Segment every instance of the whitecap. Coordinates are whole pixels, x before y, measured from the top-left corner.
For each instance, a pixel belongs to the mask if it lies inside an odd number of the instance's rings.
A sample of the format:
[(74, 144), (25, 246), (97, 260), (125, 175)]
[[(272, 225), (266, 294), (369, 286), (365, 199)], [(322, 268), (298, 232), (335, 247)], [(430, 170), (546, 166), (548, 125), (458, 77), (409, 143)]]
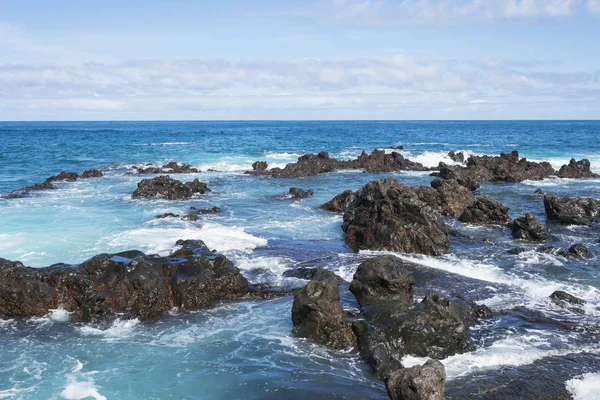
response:
[(112, 339), (128, 337), (132, 334), (136, 327), (141, 323), (139, 319), (128, 319), (124, 320), (117, 318), (108, 328), (104, 329), (94, 327), (89, 325), (85, 325), (78, 328), (78, 331), (84, 336), (99, 336)]
[(598, 398), (598, 391), (600, 387), (600, 373), (587, 373), (575, 377), (565, 382), (565, 386), (572, 396), (574, 400), (590, 400)]

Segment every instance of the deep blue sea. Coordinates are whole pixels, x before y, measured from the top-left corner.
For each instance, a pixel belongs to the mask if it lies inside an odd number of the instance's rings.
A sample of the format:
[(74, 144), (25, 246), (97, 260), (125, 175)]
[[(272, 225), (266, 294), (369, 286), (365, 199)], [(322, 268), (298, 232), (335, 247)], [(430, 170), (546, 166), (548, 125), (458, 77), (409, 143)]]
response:
[[(283, 166), (303, 154), (324, 151), (337, 158), (354, 158), (362, 151), (402, 144), (404, 156), (429, 166), (451, 161), (445, 156), (450, 149), (478, 155), (517, 151), (529, 159), (550, 161), (556, 169), (573, 157), (590, 159), (594, 171), (600, 172), (600, 121), (368, 122), (278, 122), (240, 121), (224, 122), (0, 122), (0, 194), (42, 181), (62, 171), (106, 170), (104, 178), (58, 183), (58, 190), (37, 193), (21, 199), (0, 199), (0, 257), (38, 268), (59, 262), (79, 263), (99, 253), (138, 249), (148, 253), (169, 254), (178, 239), (200, 239), (229, 257), (251, 282), (271, 284), (289, 288), (302, 286), (306, 281), (281, 276), (283, 272), (298, 265), (331, 269), (349, 282), (358, 264), (373, 253), (354, 254), (344, 245), (340, 216), (316, 208), (346, 189), (356, 190), (369, 181), (391, 176), (409, 185), (428, 185), (432, 178), (422, 171), (376, 175), (357, 171), (344, 171), (298, 179), (276, 179), (244, 175), (254, 161), (265, 160), (272, 166)], [(122, 319), (87, 324), (71, 323), (63, 310), (49, 312), (48, 317), (25, 320), (0, 320), (0, 399), (319, 399), (324, 398), (387, 399), (384, 385), (354, 353), (332, 351), (291, 336), (291, 296), (275, 300), (234, 302), (196, 313), (175, 311), (153, 323)], [(490, 306), (495, 316), (470, 329), (477, 350), (445, 359), (448, 398), (484, 398), (477, 394), (492, 386), (517, 385), (526, 397), (533, 387), (546, 387), (559, 398), (594, 399), (600, 380), (600, 226), (550, 226), (555, 247), (582, 243), (596, 255), (592, 260), (576, 260), (534, 251), (536, 244), (516, 256), (506, 252), (517, 245), (506, 228), (472, 226), (449, 220), (451, 227), (465, 235), (452, 236), (450, 253), (441, 257), (403, 256), (420, 264), (437, 278), (415, 286), (418, 298), (429, 292), (457, 295)], [(149, 163), (160, 166), (170, 161), (189, 163), (201, 169), (201, 173), (174, 176), (184, 182), (196, 178), (208, 183), (213, 192), (189, 201), (134, 200), (130, 197), (142, 177), (130, 174), (132, 166)], [(538, 188), (549, 194), (600, 198), (600, 180), (555, 179), (515, 184), (485, 184), (481, 190), (508, 206), (513, 219), (529, 211), (545, 222), (543, 200), (532, 193)], [(588, 301), (583, 315), (553, 306), (547, 296), (560, 288)], [(202, 216), (194, 222), (155, 216), (168, 212), (183, 214), (190, 206), (223, 208), (220, 214)], [(315, 190), (313, 197), (295, 202), (284, 196), (292, 186)], [(341, 292), (346, 309), (358, 307), (344, 285)], [(406, 366), (424, 362), (420, 359), (406, 356)]]

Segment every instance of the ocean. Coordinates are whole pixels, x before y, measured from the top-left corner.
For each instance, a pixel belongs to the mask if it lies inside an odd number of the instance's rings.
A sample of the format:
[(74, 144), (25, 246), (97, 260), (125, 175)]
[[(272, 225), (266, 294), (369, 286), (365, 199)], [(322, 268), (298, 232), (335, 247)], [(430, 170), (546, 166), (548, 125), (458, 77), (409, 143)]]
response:
[[(301, 154), (328, 151), (331, 156), (348, 160), (373, 149), (403, 145), (402, 155), (427, 166), (453, 162), (445, 155), (451, 150), (477, 155), (516, 151), (528, 159), (549, 161), (556, 169), (573, 158), (589, 158), (593, 171), (600, 172), (600, 121), (259, 121), (175, 122), (0, 122), (0, 194), (36, 183), (62, 171), (105, 170), (104, 178), (57, 183), (58, 189), (16, 199), (0, 199), (0, 257), (38, 268), (61, 262), (77, 264), (97, 254), (137, 249), (147, 253), (170, 254), (178, 239), (200, 239), (232, 260), (249, 281), (289, 289), (305, 285), (305, 280), (283, 277), (283, 271), (299, 266), (328, 268), (349, 282), (359, 263), (377, 252), (354, 253), (344, 245), (341, 216), (317, 208), (346, 189), (357, 190), (371, 180), (393, 177), (409, 185), (428, 185), (432, 178), (427, 171), (369, 174), (359, 171), (343, 171), (296, 179), (277, 179), (244, 175), (254, 161), (263, 160), (273, 167), (296, 161)], [(353, 351), (337, 352), (291, 336), (291, 296), (277, 299), (230, 302), (199, 312), (177, 311), (151, 322), (121, 318), (90, 323), (71, 323), (65, 310), (54, 310), (45, 317), (25, 320), (0, 320), (0, 399), (303, 399), (308, 398), (387, 399), (385, 386)], [(490, 307), (495, 314), (469, 331), (477, 350), (442, 360), (447, 370), (447, 398), (484, 398), (490, 387), (511, 387), (516, 393), (537, 394), (559, 398), (593, 399), (600, 384), (600, 226), (551, 226), (552, 245), (565, 247), (582, 242), (596, 257), (582, 261), (535, 251), (536, 244), (516, 244), (507, 228), (469, 225), (448, 219), (449, 226), (462, 234), (450, 237), (450, 253), (440, 257), (403, 255), (437, 276), (426, 286), (415, 285), (417, 298), (427, 293), (456, 294)], [(600, 198), (600, 180), (555, 179), (483, 185), (480, 191), (509, 206), (512, 219), (530, 212), (545, 222), (543, 200), (532, 193), (539, 188), (551, 195)], [(130, 198), (142, 176), (131, 174), (133, 165), (162, 165), (170, 161), (188, 163), (200, 169), (201, 173), (176, 175), (175, 179), (206, 181), (213, 192), (187, 201)], [(547, 297), (555, 290), (564, 290), (587, 301), (583, 315), (556, 306)], [(201, 216), (197, 222), (155, 217), (166, 212), (184, 214), (189, 207), (221, 207), (222, 213)], [(294, 201), (285, 196), (291, 186), (314, 190), (314, 196)], [(358, 306), (344, 284), (341, 295), (347, 309)], [(420, 364), (426, 360), (407, 356), (404, 365)], [(516, 256), (506, 252), (518, 245), (527, 249)]]

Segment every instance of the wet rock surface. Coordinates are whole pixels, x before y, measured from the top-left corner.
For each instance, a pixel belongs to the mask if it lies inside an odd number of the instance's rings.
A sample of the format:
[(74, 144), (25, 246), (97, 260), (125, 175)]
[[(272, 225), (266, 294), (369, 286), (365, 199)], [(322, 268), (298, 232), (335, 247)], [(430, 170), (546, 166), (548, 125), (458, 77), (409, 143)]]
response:
[(183, 183), (167, 175), (165, 176), (160, 176), (150, 179), (144, 179), (138, 183), (137, 188), (132, 195), (132, 198), (144, 198), (163, 197), (169, 200), (185, 200), (189, 199), (195, 194), (203, 194), (210, 191), (206, 184), (196, 179), (194, 181)]
[(472, 204), (465, 208), (464, 212), (459, 216), (459, 221), (467, 223), (478, 224), (484, 224), (503, 225), (510, 221), (510, 218), (508, 214), (508, 207), (506, 207), (486, 194), (476, 199)]
[(391, 400), (441, 400), (445, 399), (445, 393), (446, 375), (444, 366), (441, 362), (434, 360), (428, 360), (424, 365), (401, 369), (394, 371), (386, 382), (386, 387)]
[(342, 229), (346, 234), (345, 240), (349, 247), (355, 251), (363, 249), (382, 250), (387, 250), (405, 253), (416, 253), (432, 255), (439, 255), (445, 253), (448, 249), (448, 230), (440, 213), (419, 199), (417, 195), (406, 186), (393, 179), (389, 178), (384, 180), (372, 181), (355, 193), (353, 201), (348, 205), (344, 213)]
[(84, 171), (81, 176), (82, 179), (94, 178), (98, 178), (104, 176), (104, 173), (100, 170), (94, 169), (90, 169)]
[(545, 195), (544, 202), (545, 212), (549, 219), (561, 223), (579, 225), (589, 225), (598, 220), (600, 213), (600, 200), (589, 198), (582, 198), (556, 197)]
[(336, 196), (334, 198), (321, 206), (320, 208), (327, 211), (334, 212), (343, 213), (348, 205), (353, 201), (354, 192), (347, 190)]
[(561, 178), (581, 179), (594, 178), (600, 178), (598, 174), (591, 172), (590, 168), (591, 166), (589, 160), (585, 159), (578, 161), (576, 161), (573, 157), (567, 165), (563, 165), (557, 173), (557, 176)]
[(326, 270), (319, 270), (314, 275), (312, 279), (294, 298), (292, 309), (293, 332), (295, 336), (306, 338), (333, 348), (347, 348), (356, 346), (356, 338), (349, 323), (346, 319), (346, 315), (340, 303), (339, 282), (335, 274)]
[(188, 164), (180, 164), (176, 162), (170, 162), (160, 167), (134, 167), (137, 174), (157, 174), (168, 173), (172, 174), (195, 173), (201, 172), (197, 169)]
[(222, 300), (232, 300), (244, 296), (248, 291), (248, 282), (225, 256), (209, 250), (202, 241), (194, 240), (177, 241), (181, 249), (166, 257), (153, 256), (134, 250), (113, 254), (100, 254), (78, 265), (57, 264), (44, 268), (37, 269), (26, 267), (22, 263), (0, 259), (0, 315), (6, 318), (43, 316), (53, 309), (64, 308), (74, 321), (87, 321), (100, 317), (122, 313), (145, 320), (155, 318), (166, 313), (175, 307), (191, 310), (202, 309)]
[(294, 199), (299, 199), (308, 198), (308, 197), (313, 195), (313, 191), (309, 189), (307, 190), (295, 187), (291, 187), (293, 188), (290, 188), (288, 193), (291, 198)]
[(534, 215), (530, 213), (526, 213), (524, 217), (520, 217), (515, 219), (512, 224), (512, 235), (514, 239), (517, 239), (529, 241), (542, 241), (547, 240), (550, 236), (548, 229), (540, 223)]

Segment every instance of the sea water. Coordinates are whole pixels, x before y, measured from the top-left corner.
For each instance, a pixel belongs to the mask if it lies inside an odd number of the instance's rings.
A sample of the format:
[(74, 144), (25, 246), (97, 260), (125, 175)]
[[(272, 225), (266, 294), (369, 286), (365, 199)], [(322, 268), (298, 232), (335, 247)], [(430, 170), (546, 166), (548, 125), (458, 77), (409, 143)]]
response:
[[(306, 281), (282, 276), (284, 271), (300, 266), (328, 268), (349, 282), (359, 262), (377, 252), (352, 253), (344, 244), (340, 215), (320, 211), (317, 207), (345, 189), (356, 190), (369, 181), (391, 176), (409, 185), (428, 185), (432, 178), (425, 172), (370, 174), (359, 171), (343, 171), (297, 179), (277, 179), (244, 175), (254, 161), (263, 160), (280, 167), (306, 153), (328, 151), (331, 156), (343, 159), (355, 158), (363, 150), (403, 145), (402, 155), (428, 166), (451, 162), (446, 155), (451, 149), (477, 155), (516, 151), (528, 159), (550, 161), (556, 169), (573, 157), (590, 159), (593, 170), (600, 172), (600, 122), (583, 121), (389, 122), (276, 122), (239, 121), (233, 122), (76, 122), (0, 123), (0, 194), (36, 183), (62, 171), (105, 170), (104, 178), (57, 183), (58, 189), (18, 199), (0, 199), (0, 257), (38, 268), (59, 262), (79, 263), (99, 253), (137, 249), (148, 253), (169, 254), (178, 239), (200, 239), (230, 258), (252, 283), (265, 283), (285, 288), (301, 287)], [(335, 352), (291, 336), (291, 296), (275, 300), (231, 302), (198, 312), (175, 311), (153, 322), (120, 319), (83, 324), (70, 322), (66, 310), (51, 310), (46, 317), (23, 320), (0, 320), (0, 398), (34, 399), (164, 399), (276, 399), (313, 398), (386, 399), (385, 386), (353, 352)], [(473, 226), (449, 220), (452, 229), (462, 234), (451, 237), (450, 253), (441, 257), (397, 255), (422, 265), (430, 278), (416, 283), (417, 298), (431, 292), (460, 296), (490, 306), (495, 316), (470, 329), (477, 350), (442, 360), (448, 373), (447, 394), (449, 398), (483, 398), (494, 387), (512, 386), (511, 390), (582, 399), (594, 398), (600, 370), (600, 227), (552, 226), (553, 245), (566, 247), (581, 242), (596, 255), (592, 260), (576, 260), (534, 251), (537, 246), (515, 243), (506, 228)], [(532, 193), (539, 187), (547, 194), (600, 198), (600, 180), (553, 179), (512, 184), (486, 184), (480, 189), (509, 207), (513, 219), (529, 211), (545, 222), (543, 200)], [(162, 165), (170, 161), (188, 163), (200, 169), (201, 173), (173, 175), (184, 182), (198, 177), (213, 191), (187, 202), (130, 198), (142, 176), (131, 174), (133, 165)], [(554, 306), (547, 298), (554, 290), (564, 290), (588, 301), (583, 315)], [(166, 212), (183, 214), (190, 207), (219, 207), (224, 211), (192, 221), (155, 217)], [(314, 190), (314, 197), (293, 201), (285, 196), (291, 186)], [(342, 284), (344, 308), (354, 309), (358, 306)], [(408, 356), (403, 361), (407, 366), (423, 363), (424, 359)], [(528, 250), (511, 256), (506, 251), (518, 245)]]

